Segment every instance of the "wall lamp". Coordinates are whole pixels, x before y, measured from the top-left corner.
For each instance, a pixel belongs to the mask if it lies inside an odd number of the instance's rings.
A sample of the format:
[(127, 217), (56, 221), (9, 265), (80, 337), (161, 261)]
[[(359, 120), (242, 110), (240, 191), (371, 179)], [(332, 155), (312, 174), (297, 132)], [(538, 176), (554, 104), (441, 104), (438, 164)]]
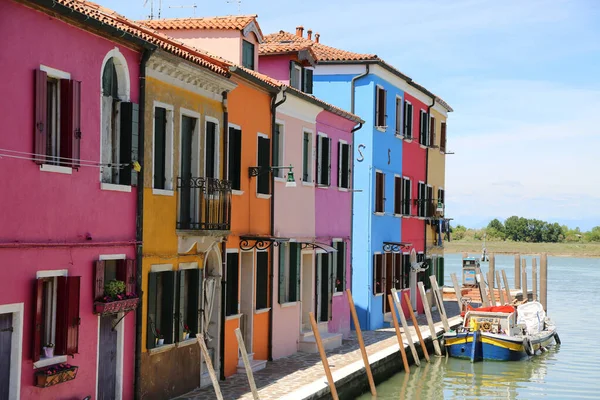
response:
[(293, 173), (293, 166), (292, 165), (288, 166), (279, 166), (263, 167), (257, 166), (249, 167), (249, 173), (250, 177), (255, 177), (259, 176), (263, 174), (272, 172), (276, 170), (285, 169), (289, 169), (287, 176), (286, 187), (296, 187), (296, 184)]

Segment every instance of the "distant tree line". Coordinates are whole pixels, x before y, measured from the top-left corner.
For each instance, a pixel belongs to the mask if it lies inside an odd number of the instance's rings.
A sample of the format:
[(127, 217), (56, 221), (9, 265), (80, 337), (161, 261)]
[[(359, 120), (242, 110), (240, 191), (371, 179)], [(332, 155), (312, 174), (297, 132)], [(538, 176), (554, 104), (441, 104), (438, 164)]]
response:
[(600, 242), (600, 226), (596, 226), (587, 232), (583, 232), (578, 228), (572, 229), (564, 225), (543, 221), (536, 219), (531, 219), (515, 216), (511, 216), (504, 221), (504, 223), (497, 219), (491, 220), (485, 229), (469, 229), (459, 224), (451, 230), (454, 239), (458, 240), (471, 237), (477, 240), (482, 240), (485, 234), (488, 240), (497, 240), (501, 241), (508, 240), (517, 242), (544, 243), (571, 242)]

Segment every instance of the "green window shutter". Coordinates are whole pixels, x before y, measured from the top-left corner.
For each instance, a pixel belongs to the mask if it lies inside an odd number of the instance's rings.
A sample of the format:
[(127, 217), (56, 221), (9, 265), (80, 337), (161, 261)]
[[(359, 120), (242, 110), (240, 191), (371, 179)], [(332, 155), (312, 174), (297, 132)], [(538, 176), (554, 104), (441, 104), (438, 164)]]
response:
[(229, 127), (229, 136), (228, 145), (229, 149), (228, 164), (229, 165), (228, 169), (229, 179), (232, 185), (232, 189), (237, 190), (241, 190), (241, 130)]
[(165, 174), (166, 166), (166, 109), (157, 106), (154, 110), (154, 184), (154, 188), (161, 189), (165, 189), (166, 178)]
[(226, 316), (238, 314), (238, 310), (239, 296), (238, 298), (239, 284), (238, 280), (239, 278), (239, 253), (227, 253), (227, 279), (226, 284), (227, 288), (226, 293)]
[(305, 68), (303, 70), (303, 92), (311, 94), (313, 93), (313, 70)]
[(438, 259), (437, 278), (438, 284), (441, 288), (444, 284), (444, 257), (439, 257)]
[(120, 169), (119, 178), (119, 183), (125, 185), (137, 185), (137, 173), (132, 167), (131, 162), (139, 160), (139, 105), (131, 102), (120, 102), (120, 163), (129, 165)]
[(198, 269), (185, 270), (185, 274), (188, 275), (188, 282), (189, 286), (188, 291), (188, 298), (187, 317), (183, 324), (187, 324), (190, 330), (190, 337), (194, 337), (196, 333), (199, 333), (201, 324), (200, 321), (201, 314), (203, 277), (202, 270)]
[(270, 154), (271, 150), (270, 145), (270, 140), (271, 139), (259, 136), (258, 139), (258, 162), (259, 170), (263, 173), (257, 177), (257, 192), (261, 194), (270, 194), (270, 173), (266, 172), (270, 166)]
[(279, 304), (283, 304), (286, 303), (286, 299), (285, 276), (285, 262), (286, 254), (285, 250), (288, 244), (281, 244), (279, 247), (279, 283), (278, 294)]
[(215, 154), (218, 147), (218, 143), (216, 143), (216, 124), (210, 121), (206, 123), (206, 134), (205, 138), (206, 154), (205, 164), (206, 162), (205, 176), (209, 178), (217, 178), (218, 172), (215, 167)]
[(161, 306), (162, 317), (160, 322), (161, 324), (161, 332), (164, 336), (165, 344), (169, 344), (174, 343), (174, 325), (175, 317), (176, 271), (167, 271), (161, 272), (162, 276), (163, 292)]
[(257, 254), (257, 266), (256, 289), (256, 310), (264, 309), (268, 307), (269, 289), (269, 285), (268, 284), (269, 280), (268, 273), (268, 252), (264, 251), (258, 251)]
[(299, 297), (299, 287), (298, 283), (299, 279), (299, 245), (296, 243), (290, 243), (289, 248), (289, 278), (288, 282), (289, 292), (288, 301), (291, 302), (297, 301)]
[(157, 291), (157, 279), (158, 273), (149, 273), (148, 278), (148, 289), (147, 293), (148, 305), (147, 330), (147, 348), (151, 349), (156, 347), (156, 339), (155, 330), (158, 328), (160, 331), (160, 327), (155, 326), (156, 320), (156, 315), (157, 305), (156, 301)]
[(301, 252), (300, 245), (296, 245), (296, 273), (295, 277), (296, 287), (296, 294), (295, 299), (296, 301), (300, 301), (301, 286)]
[(309, 168), (310, 146), (309, 148), (310, 140), (310, 133), (304, 132), (303, 141), (303, 179), (302, 177), (303, 182), (309, 182)]

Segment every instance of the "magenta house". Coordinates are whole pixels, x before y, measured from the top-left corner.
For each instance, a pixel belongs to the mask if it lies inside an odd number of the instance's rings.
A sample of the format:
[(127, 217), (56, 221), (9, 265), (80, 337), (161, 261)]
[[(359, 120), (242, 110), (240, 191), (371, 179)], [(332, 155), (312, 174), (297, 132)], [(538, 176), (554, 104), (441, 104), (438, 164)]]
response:
[(0, 247), (2, 278), (0, 282), (0, 399), (82, 399), (87, 396), (96, 399), (132, 399), (134, 391), (135, 311), (138, 302), (136, 290), (136, 191), (137, 173), (132, 166), (137, 159), (139, 71), (143, 42), (98, 19), (102, 10), (76, 1), (24, 1), (0, 0), (0, 34), (2, 41), (0, 72), (4, 78), (0, 105), (4, 111), (0, 139)]

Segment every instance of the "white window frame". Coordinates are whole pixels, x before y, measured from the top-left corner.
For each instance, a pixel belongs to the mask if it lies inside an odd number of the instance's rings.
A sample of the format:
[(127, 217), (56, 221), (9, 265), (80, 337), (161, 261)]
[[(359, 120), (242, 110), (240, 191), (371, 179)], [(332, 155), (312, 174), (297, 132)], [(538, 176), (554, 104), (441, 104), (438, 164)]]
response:
[[(328, 169), (328, 177), (327, 182), (320, 182), (321, 176), (317, 167), (316, 174), (316, 182), (317, 188), (324, 189), (328, 189), (331, 185), (331, 172), (330, 170), (332, 149), (331, 149), (333, 141), (331, 139), (329, 148), (328, 161), (326, 168)], [(319, 142), (324, 139), (329, 141), (329, 137), (326, 133), (322, 132), (318, 132), (317, 135), (318, 147), (317, 158), (317, 162), (322, 169), (324, 167), (321, 162), (322, 160), (322, 149), (323, 151), (322, 143)]]
[[(379, 97), (378, 93), (380, 89), (384, 91), (385, 95), (385, 100), (387, 100), (387, 92), (385, 88), (381, 85), (377, 84), (376, 87), (376, 91), (375, 95), (376, 99), (375, 120), (376, 118), (374, 125), (377, 130), (381, 132), (385, 132), (387, 128), (387, 125), (380, 126), (378, 125), (377, 116), (379, 109)], [(384, 102), (383, 108), (384, 116), (384, 123), (387, 123), (386, 118), (387, 106)]]
[[(401, 95), (396, 95), (396, 108), (395, 112), (396, 118), (396, 126), (394, 127), (395, 131), (395, 136), (400, 139), (404, 139), (404, 101)], [(400, 127), (400, 131), (397, 131), (396, 127), (398, 126), (398, 122)], [(400, 106), (398, 110), (398, 107), (398, 99), (400, 102)]]
[[(302, 156), (302, 175), (301, 179), (304, 186), (315, 186), (314, 169), (315, 160), (316, 154), (316, 145), (314, 139), (314, 131), (306, 128), (304, 128), (302, 132), (301, 140)], [(310, 153), (307, 158), (308, 160), (308, 181), (304, 181), (304, 138), (305, 134), (309, 134), (309, 143), (308, 150)]]
[[(303, 69), (301, 65), (295, 62), (293, 64), (293, 73), (298, 73), (298, 79), (297, 81), (300, 87), (294, 88), (300, 91), (302, 91), (303, 81)], [(292, 80), (290, 76), (290, 78), (290, 85), (291, 87), (291, 82)]]
[(220, 121), (216, 118), (209, 116), (205, 116), (205, 120), (203, 125), (204, 129), (204, 175), (206, 176), (207, 149), (206, 142), (206, 138), (207, 126), (209, 122), (216, 124), (215, 131), (215, 151), (214, 158), (215, 178), (219, 180), (221, 170), (220, 165), (221, 136), (220, 129)]
[[(255, 165), (257, 166), (259, 165), (258, 154), (259, 150), (258, 141), (260, 137), (273, 140), (267, 136), (269, 135), (259, 132), (257, 132), (256, 147), (256, 157), (255, 159), (256, 161)], [(255, 193), (257, 198), (262, 199), (270, 199), (272, 194), (267, 194), (259, 193), (258, 190), (258, 177), (256, 177), (255, 182)], [(271, 191), (274, 191), (274, 188), (271, 188)]]
[[(240, 190), (233, 189), (232, 191), (232, 195), (240, 196), (244, 194), (244, 190), (241, 190), (242, 184), (242, 172), (240, 169)], [(229, 134), (229, 128), (234, 128), (234, 129), (242, 131), (242, 130), (241, 126), (232, 123), (228, 123), (228, 126), (226, 134), (228, 139), (228, 144), (230, 139)], [(230, 160), (230, 155), (229, 146), (225, 149), (227, 156), (227, 160)], [(229, 167), (227, 170), (230, 175), (230, 172)], [(230, 178), (228, 174), (227, 179), (231, 179)]]
[[(280, 125), (279, 136), (279, 144), (278, 142), (279, 148), (275, 151), (277, 151), (279, 159), (279, 165), (275, 166), (285, 166), (285, 133), (284, 135), (285, 129), (285, 121), (277, 119), (276, 121), (276, 125)], [(275, 181), (282, 182), (286, 182), (285, 173), (285, 169), (278, 169), (273, 171)]]
[(11, 304), (0, 305), (0, 314), (12, 314), (12, 324), (13, 330), (11, 340), (11, 356), (9, 372), (9, 390), (8, 399), (20, 400), (21, 388), (22, 356), (23, 337), (24, 307), (24, 303), (15, 303)]
[[(154, 195), (160, 195), (173, 196), (175, 183), (174, 172), (174, 106), (169, 104), (164, 103), (154, 100), (153, 105), (152, 132), (152, 191)], [(166, 111), (165, 147), (165, 177), (166, 175), (165, 189), (155, 189), (154, 186), (155, 160), (155, 119), (154, 117), (156, 108), (164, 108)]]
[(403, 107), (403, 128), (402, 135), (404, 139), (408, 142), (412, 142), (414, 138), (413, 126), (414, 116), (414, 108), (412, 103), (408, 100), (404, 99), (404, 107), (410, 107), (411, 109), (411, 114), (412, 118), (409, 122), (410, 130), (410, 136), (407, 136), (407, 132), (405, 130), (405, 122), (406, 114)]

